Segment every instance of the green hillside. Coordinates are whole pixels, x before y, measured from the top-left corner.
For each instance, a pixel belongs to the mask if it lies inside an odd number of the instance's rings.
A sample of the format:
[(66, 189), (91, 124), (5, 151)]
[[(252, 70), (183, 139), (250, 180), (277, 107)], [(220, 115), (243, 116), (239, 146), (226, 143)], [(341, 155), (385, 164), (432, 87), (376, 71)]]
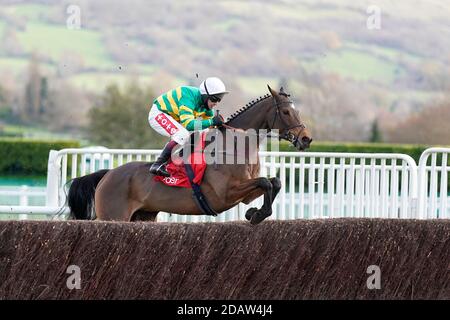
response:
[[(420, 29), (439, 28), (442, 20), (450, 10), (446, 4), (441, 10), (436, 10), (436, 5), (420, 6), (428, 14), (415, 10), (408, 2), (402, 1), (395, 7), (384, 4), (385, 19), (397, 29), (380, 31), (378, 36), (365, 30), (366, 6), (348, 1), (326, 0), (319, 4), (309, 1), (219, 1), (213, 6), (201, 6), (195, 1), (187, 3), (178, 0), (170, 4), (158, 1), (150, 8), (138, 2), (129, 4), (126, 9), (120, 1), (109, 1), (111, 16), (99, 12), (101, 5), (81, 9), (84, 24), (80, 30), (70, 30), (65, 25), (66, 15), (64, 6), (56, 1), (49, 1), (47, 5), (26, 1), (3, 6), (0, 10), (0, 38), (6, 43), (12, 31), (23, 53), (19, 54), (8, 53), (7, 47), (0, 50), (0, 72), (7, 70), (17, 75), (24, 71), (32, 54), (37, 53), (44, 57), (42, 64), (49, 73), (61, 72), (61, 62), (70, 55), (79, 58), (76, 70), (70, 74), (68, 80), (78, 87), (97, 91), (105, 86), (97, 84), (112, 81), (122, 83), (129, 77), (128, 72), (140, 74), (150, 81), (158, 70), (163, 70), (180, 79), (191, 79), (198, 71), (221, 74), (226, 73), (239, 78), (238, 82), (248, 94), (256, 93), (255, 88), (266, 82), (278, 78), (278, 73), (271, 76), (256, 63), (260, 57), (263, 63), (272, 62), (271, 69), (276, 68), (277, 55), (288, 56), (297, 61), (292, 67), (335, 74), (358, 81), (371, 81), (387, 87), (397, 83), (398, 79), (412, 78), (415, 71), (403, 64), (421, 65), (425, 58), (444, 65), (445, 54), (440, 61), (431, 57), (425, 46), (434, 40), (450, 54), (450, 40), (445, 37), (446, 33), (436, 34), (427, 32), (427, 38), (422, 41)], [(336, 48), (328, 48), (322, 35), (331, 30), (339, 43)], [(382, 44), (383, 32), (390, 32), (390, 40)], [(404, 27), (403, 23), (411, 24), (416, 23), (417, 31)], [(127, 9), (133, 20), (118, 14)], [(419, 37), (415, 43), (404, 39), (409, 36)], [(228, 68), (231, 62), (237, 62), (235, 72)], [(287, 67), (279, 70), (280, 75), (293, 68)], [(199, 25), (195, 23), (199, 17), (205, 17)], [(357, 23), (361, 28), (350, 28)], [(162, 19), (166, 12), (172, 13)], [(403, 20), (395, 21), (397, 16)]]
[[(27, 52), (39, 52), (45, 50), (45, 55), (49, 57), (54, 61), (61, 59), (66, 53), (76, 52), (81, 55), (86, 66), (101, 69), (113, 68), (114, 64), (103, 44), (101, 38), (101, 33), (87, 30), (70, 30), (63, 26), (59, 26), (40, 23), (31, 22), (27, 24), (26, 31), (18, 33), (18, 38)], [(45, 43), (45, 49), (42, 47)]]
[(330, 54), (322, 59), (318, 59), (315, 63), (315, 66), (319, 67), (323, 70), (340, 74), (342, 76), (364, 81), (374, 80), (384, 83), (393, 83), (397, 76), (401, 75), (404, 71), (395, 62), (389, 61), (368, 52), (363, 52), (350, 48), (346, 48)]
[[(283, 85), (292, 98), (316, 140), (369, 141), (373, 125), (379, 123), (385, 141), (397, 142), (438, 141), (449, 134), (434, 127), (434, 122), (416, 124), (414, 119), (428, 118), (420, 113), (440, 104), (450, 93), (450, 6), (448, 1), (404, 0), (355, 1), (345, 0), (239, 0), (191, 1), (139, 0), (134, 1), (106, 0), (63, 2), (56, 0), (4, 0), (0, 9), (0, 135), (10, 136), (45, 137), (56, 133), (69, 135), (73, 133), (88, 139), (86, 130), (92, 117), (91, 110), (109, 97), (105, 89), (113, 83), (125, 92), (133, 92), (132, 81), (148, 92), (147, 100), (175, 85), (196, 85), (207, 76), (220, 76), (231, 93), (220, 106), (220, 110), (226, 116), (253, 99), (267, 93), (267, 83), (274, 88)], [(69, 29), (68, 5), (79, 5), (81, 25), (79, 29)], [(373, 12), (367, 11), (371, 4), (380, 8), (380, 29), (369, 29), (367, 23)], [(404, 136), (403, 121), (414, 128), (411, 139)], [(150, 101), (142, 101), (138, 104), (147, 107)], [(435, 119), (445, 119), (445, 112)], [(416, 127), (421, 127), (422, 133), (416, 132)]]

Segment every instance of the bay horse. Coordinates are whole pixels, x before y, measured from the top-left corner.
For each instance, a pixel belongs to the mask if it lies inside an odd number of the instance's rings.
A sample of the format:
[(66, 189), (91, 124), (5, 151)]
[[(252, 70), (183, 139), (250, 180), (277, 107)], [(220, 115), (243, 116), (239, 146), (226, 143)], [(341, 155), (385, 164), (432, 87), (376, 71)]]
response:
[[(101, 170), (85, 176), (73, 179), (68, 194), (68, 202), (71, 219), (127, 221), (155, 221), (160, 211), (176, 214), (197, 215), (203, 214), (195, 202), (190, 188), (173, 187), (154, 181), (154, 175), (149, 172), (150, 163), (134, 161), (110, 170)], [(272, 204), (281, 187), (281, 181), (276, 177), (269, 178), (259, 177), (260, 167), (258, 153), (260, 140), (259, 138), (255, 150), (257, 159), (256, 163), (207, 165), (201, 186), (202, 191), (212, 209), (220, 214), (242, 202), (248, 204), (263, 194), (264, 200), (262, 208), (249, 208), (244, 216), (253, 224), (258, 224), (272, 214)], [(268, 87), (270, 94), (250, 103), (231, 117), (220, 130), (223, 136), (227, 135), (227, 128), (240, 128), (244, 132), (249, 129), (273, 131), (278, 129), (280, 138), (290, 141), (299, 151), (309, 147), (312, 140), (310, 135), (288, 95), (282, 88), (278, 92)]]

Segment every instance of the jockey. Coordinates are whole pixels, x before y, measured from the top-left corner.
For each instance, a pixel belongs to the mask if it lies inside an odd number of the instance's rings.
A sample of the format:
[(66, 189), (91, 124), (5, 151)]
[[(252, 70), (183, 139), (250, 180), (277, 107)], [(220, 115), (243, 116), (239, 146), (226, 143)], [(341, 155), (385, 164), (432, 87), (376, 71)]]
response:
[(203, 81), (198, 88), (189, 86), (182, 86), (164, 93), (154, 100), (153, 105), (149, 113), (148, 121), (151, 127), (160, 134), (171, 138), (156, 161), (150, 166), (150, 172), (154, 174), (169, 177), (170, 175), (166, 170), (165, 165), (171, 155), (172, 150), (177, 144), (182, 145), (190, 138), (190, 131), (201, 130), (213, 126), (221, 126), (224, 119), (220, 116), (215, 116), (213, 109), (222, 99), (224, 95), (228, 93), (223, 82), (219, 78), (211, 77)]

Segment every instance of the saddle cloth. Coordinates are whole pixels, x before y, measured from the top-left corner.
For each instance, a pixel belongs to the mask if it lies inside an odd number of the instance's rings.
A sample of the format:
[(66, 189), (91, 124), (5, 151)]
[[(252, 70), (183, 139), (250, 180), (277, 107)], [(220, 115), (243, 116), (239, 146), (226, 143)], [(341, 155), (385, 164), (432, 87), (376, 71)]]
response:
[[(184, 162), (182, 158), (178, 158), (174, 163), (171, 158), (166, 166), (166, 170), (170, 173), (170, 177), (155, 176), (154, 179), (155, 181), (159, 181), (169, 186), (181, 187), (188, 188), (192, 188), (184, 166)], [(202, 181), (206, 168), (206, 164), (205, 157), (203, 152), (205, 145), (205, 141), (206, 133), (204, 130), (201, 134), (199, 141), (195, 147), (193, 152), (189, 154), (188, 159), (188, 163), (190, 163), (194, 173), (194, 177), (193, 182), (200, 185)]]

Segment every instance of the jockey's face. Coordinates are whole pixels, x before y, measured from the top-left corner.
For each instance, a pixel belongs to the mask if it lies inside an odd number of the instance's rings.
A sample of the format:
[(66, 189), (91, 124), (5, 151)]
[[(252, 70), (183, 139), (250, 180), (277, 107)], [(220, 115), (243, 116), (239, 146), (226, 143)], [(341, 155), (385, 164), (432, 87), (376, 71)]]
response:
[(210, 109), (214, 109), (212, 108), (216, 107), (219, 102), (212, 102), (211, 99), (208, 99), (207, 102), (209, 110)]

